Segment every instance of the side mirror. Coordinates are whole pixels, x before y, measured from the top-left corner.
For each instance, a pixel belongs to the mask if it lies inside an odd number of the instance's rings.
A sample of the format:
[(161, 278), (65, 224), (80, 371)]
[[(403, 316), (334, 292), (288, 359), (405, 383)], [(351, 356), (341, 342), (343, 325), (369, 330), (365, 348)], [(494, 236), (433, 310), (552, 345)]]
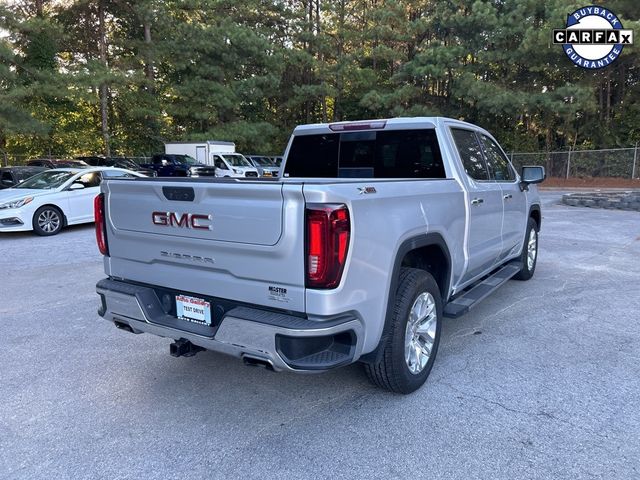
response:
[(536, 184), (540, 183), (544, 181), (546, 177), (545, 169), (541, 166), (523, 166), (521, 173), (521, 180), (520, 184), (521, 190), (527, 190), (530, 184)]
[(80, 190), (85, 188), (85, 186), (83, 184), (79, 183), (75, 182), (77, 183), (73, 183), (69, 188), (69, 190), (73, 191), (74, 190)]
[(15, 186), (15, 182), (13, 180), (7, 179), (5, 179), (0, 181), (4, 186), (9, 188)]

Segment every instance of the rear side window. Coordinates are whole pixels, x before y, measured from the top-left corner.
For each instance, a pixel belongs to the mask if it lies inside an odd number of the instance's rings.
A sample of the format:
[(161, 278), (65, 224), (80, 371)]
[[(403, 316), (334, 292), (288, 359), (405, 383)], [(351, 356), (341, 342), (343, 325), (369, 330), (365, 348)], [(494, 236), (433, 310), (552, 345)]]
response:
[(294, 138), (285, 167), (285, 176), (297, 177), (344, 178), (445, 178), (445, 171), (435, 131), (431, 129), (418, 130), (371, 131), (299, 136)]
[(499, 147), (494, 141), (485, 135), (481, 134), (480, 136), (489, 170), (493, 179), (497, 181), (511, 181), (515, 180), (515, 174), (508, 160)]
[(452, 128), (451, 131), (458, 151), (467, 174), (472, 178), (478, 180), (489, 180), (489, 174), (475, 132), (469, 130)]

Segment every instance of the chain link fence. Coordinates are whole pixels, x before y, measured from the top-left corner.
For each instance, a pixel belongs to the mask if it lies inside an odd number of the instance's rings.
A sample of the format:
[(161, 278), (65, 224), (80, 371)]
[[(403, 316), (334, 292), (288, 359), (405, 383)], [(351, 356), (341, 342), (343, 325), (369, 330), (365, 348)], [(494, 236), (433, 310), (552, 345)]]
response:
[(635, 148), (627, 148), (592, 150), (575, 150), (547, 152), (536, 152), (530, 153), (514, 152), (510, 154), (511, 161), (518, 170), (524, 165), (539, 165), (544, 166), (548, 176), (558, 178), (611, 177), (633, 179), (640, 178), (640, 159), (637, 144)]
[[(638, 144), (636, 147), (628, 148), (542, 152), (514, 152), (509, 155), (518, 172), (523, 165), (540, 165), (545, 167), (548, 177), (564, 178), (609, 177), (636, 179), (640, 178), (640, 161)], [(41, 158), (51, 158), (63, 160), (74, 158), (70, 156), (53, 157), (45, 156), (14, 155), (0, 152), (0, 159), (2, 166), (13, 165), (26, 165), (29, 161)], [(151, 157), (144, 156), (111, 157), (113, 158), (128, 158), (140, 164), (149, 162)]]

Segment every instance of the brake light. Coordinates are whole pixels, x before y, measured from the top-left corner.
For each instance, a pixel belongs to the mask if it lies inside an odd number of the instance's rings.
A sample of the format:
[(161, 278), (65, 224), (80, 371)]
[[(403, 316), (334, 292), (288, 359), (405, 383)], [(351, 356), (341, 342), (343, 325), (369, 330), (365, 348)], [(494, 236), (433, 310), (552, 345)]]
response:
[(108, 246), (106, 232), (106, 224), (104, 202), (104, 194), (100, 192), (94, 199), (94, 214), (96, 238), (97, 243), (100, 253), (106, 256), (109, 256)]
[(342, 131), (365, 130), (369, 130), (384, 129), (386, 125), (386, 120), (378, 120), (380, 121), (362, 122), (340, 123), (329, 124), (330, 130), (335, 131)]
[(321, 204), (308, 204), (306, 210), (306, 287), (311, 288), (327, 289), (334, 288), (339, 285), (345, 264), (348, 250), (350, 235), (350, 221), (348, 209), (345, 205)]

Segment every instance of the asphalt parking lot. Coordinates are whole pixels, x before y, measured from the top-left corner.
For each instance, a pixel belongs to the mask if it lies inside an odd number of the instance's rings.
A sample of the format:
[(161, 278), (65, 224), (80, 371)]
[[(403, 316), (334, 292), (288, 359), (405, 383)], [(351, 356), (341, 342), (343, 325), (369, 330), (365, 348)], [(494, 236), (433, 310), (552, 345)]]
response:
[(446, 321), (439, 353), (428, 384), (411, 396), (398, 396), (372, 388), (359, 365), (316, 376), (280, 374), (243, 366), (240, 361), (207, 351), (192, 358), (171, 358), (168, 353), (169, 340), (120, 331), (97, 316), (96, 281), (102, 277), (102, 261), (95, 246), (92, 226), (74, 227), (48, 239), (28, 234), (2, 235), (0, 243), (0, 478), (350, 478), (570, 479), (583, 478), (630, 479), (640, 477), (640, 213), (559, 206), (559, 193), (545, 193), (540, 255), (536, 274), (530, 282), (512, 281), (463, 318)]

